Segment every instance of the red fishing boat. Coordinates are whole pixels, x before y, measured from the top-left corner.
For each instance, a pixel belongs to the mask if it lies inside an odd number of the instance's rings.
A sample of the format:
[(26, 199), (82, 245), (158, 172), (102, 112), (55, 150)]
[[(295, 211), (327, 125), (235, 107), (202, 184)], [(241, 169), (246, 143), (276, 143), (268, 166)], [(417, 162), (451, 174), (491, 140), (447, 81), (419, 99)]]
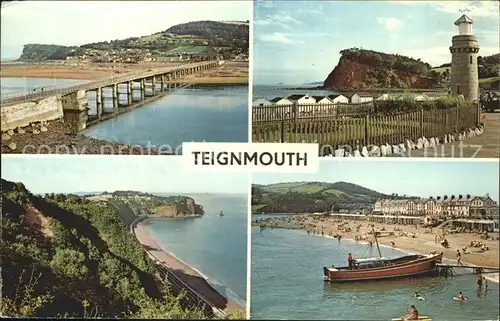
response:
[(427, 275), (431, 275), (437, 273), (437, 263), (441, 263), (443, 253), (424, 255), (409, 255), (393, 259), (388, 259), (381, 256), (380, 250), (376, 236), (374, 232), (377, 248), (379, 253), (379, 257), (354, 259), (351, 267), (323, 267), (325, 281), (334, 282), (347, 282), (386, 279)]

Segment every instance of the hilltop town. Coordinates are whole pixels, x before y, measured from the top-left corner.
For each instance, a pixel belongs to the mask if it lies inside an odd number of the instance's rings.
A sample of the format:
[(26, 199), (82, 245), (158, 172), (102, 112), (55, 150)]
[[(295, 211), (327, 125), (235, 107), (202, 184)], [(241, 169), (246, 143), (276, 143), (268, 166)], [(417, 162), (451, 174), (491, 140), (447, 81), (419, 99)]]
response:
[(248, 22), (232, 21), (223, 22), (211, 21), (196, 21), (183, 24), (175, 25), (164, 31), (145, 36), (85, 44), (78, 46), (66, 46), (50, 44), (26, 44), (21, 55), (18, 60), (25, 62), (42, 62), (57, 61), (80, 62), (109, 63), (171, 62), (186, 61), (199, 61), (217, 59), (248, 61), (249, 26)]

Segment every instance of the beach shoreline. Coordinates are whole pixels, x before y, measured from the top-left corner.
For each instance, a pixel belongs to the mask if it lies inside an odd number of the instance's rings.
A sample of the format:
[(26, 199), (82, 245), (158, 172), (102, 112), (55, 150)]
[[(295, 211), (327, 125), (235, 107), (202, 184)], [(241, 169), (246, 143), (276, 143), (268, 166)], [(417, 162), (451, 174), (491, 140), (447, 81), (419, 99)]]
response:
[[(290, 215), (278, 218), (267, 219), (266, 227), (271, 223), (272, 228), (297, 229), (308, 231), (312, 234), (333, 238), (333, 235), (341, 235), (342, 239), (361, 244), (369, 244), (364, 240), (356, 241), (356, 236), (366, 235), (369, 230), (366, 223), (374, 224), (376, 230), (380, 230), (384, 227), (388, 231), (394, 227), (402, 228), (403, 232), (416, 234), (416, 238), (395, 235), (391, 236), (377, 237), (378, 243), (382, 246), (396, 249), (402, 252), (413, 254), (413, 253), (426, 254), (436, 251), (443, 252), (444, 259), (456, 262), (456, 249), (460, 249), (469, 245), (472, 240), (479, 240), (479, 236), (463, 233), (445, 235), (451, 244), (450, 248), (444, 248), (438, 243), (434, 243), (434, 238), (441, 229), (436, 229), (431, 233), (424, 233), (425, 229), (421, 227), (417, 229), (413, 226), (409, 226), (392, 224), (374, 223), (366, 221), (346, 220), (342, 220), (349, 223), (352, 228), (350, 232), (346, 232), (336, 229), (336, 226), (341, 223), (332, 218), (325, 219), (321, 220), (317, 215), (306, 214), (302, 215)], [(499, 240), (481, 240), (491, 249), (484, 253), (476, 253), (462, 254), (462, 264), (469, 266), (486, 266), (499, 268)], [(499, 273), (485, 273), (483, 276), (491, 282), (499, 283)], [(256, 222), (256, 218), (252, 217), (252, 226), (260, 226)], [(354, 227), (360, 224), (363, 225), (358, 232)], [(307, 218), (301, 221), (300, 217)]]
[[(48, 64), (39, 63), (35, 64), (23, 63), (18, 64), (1, 64), (0, 76), (5, 78), (14, 77), (64, 79), (86, 80), (91, 81), (128, 73), (150, 70), (156, 68), (174, 67), (179, 65), (177, 64), (162, 63), (118, 64), (105, 63), (99, 64), (95, 63), (79, 64), (75, 66), (67, 64)], [(213, 85), (248, 84), (248, 63), (228, 61), (222, 65), (212, 70), (205, 71), (202, 75), (192, 76), (188, 76), (183, 79), (194, 85)]]
[[(189, 286), (204, 297), (208, 301), (218, 308), (229, 313), (246, 313), (246, 307), (231, 298), (227, 298), (214, 289), (209, 283), (208, 278), (199, 271), (184, 261), (180, 259), (173, 253), (160, 247), (152, 238), (147, 231), (145, 227), (149, 218), (148, 218), (139, 222), (133, 226), (134, 235), (143, 246), (147, 248), (149, 252), (162, 261), (177, 276)], [(152, 217), (151, 219), (160, 219), (158, 218)]]

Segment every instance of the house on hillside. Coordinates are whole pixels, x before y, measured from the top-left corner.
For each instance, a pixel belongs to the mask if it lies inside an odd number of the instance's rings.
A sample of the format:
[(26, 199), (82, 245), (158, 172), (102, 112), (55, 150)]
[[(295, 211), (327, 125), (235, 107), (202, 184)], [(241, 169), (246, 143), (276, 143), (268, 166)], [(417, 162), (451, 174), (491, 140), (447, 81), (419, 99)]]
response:
[(307, 94), (306, 95), (300, 94), (293, 94), (295, 95), (288, 96), (287, 99), (291, 101), (295, 104), (300, 105), (312, 105), (316, 103), (316, 100), (311, 96)]
[(273, 103), (262, 97), (254, 101), (252, 104), (253, 107), (266, 107), (273, 106)]
[(349, 103), (349, 98), (343, 95), (339, 94), (331, 94), (333, 95), (328, 95), (328, 98), (335, 104), (345, 104)]
[(278, 97), (276, 97), (270, 100), (270, 102), (274, 105), (278, 106), (293, 105), (294, 103), (294, 102), (286, 98)]
[(316, 103), (316, 104), (325, 105), (333, 104), (333, 101), (328, 98), (330, 97), (324, 96), (311, 96), (315, 99)]

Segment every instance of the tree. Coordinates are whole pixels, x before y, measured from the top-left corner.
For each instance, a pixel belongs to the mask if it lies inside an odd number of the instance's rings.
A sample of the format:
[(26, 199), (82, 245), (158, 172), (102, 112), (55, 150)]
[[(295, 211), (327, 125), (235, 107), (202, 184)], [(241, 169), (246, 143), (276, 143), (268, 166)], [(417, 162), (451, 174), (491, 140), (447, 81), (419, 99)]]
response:
[(54, 256), (50, 262), (50, 266), (59, 273), (70, 278), (74, 278), (81, 279), (88, 273), (88, 268), (84, 264), (85, 259), (85, 255), (79, 251), (68, 249), (62, 249), (58, 248)]

